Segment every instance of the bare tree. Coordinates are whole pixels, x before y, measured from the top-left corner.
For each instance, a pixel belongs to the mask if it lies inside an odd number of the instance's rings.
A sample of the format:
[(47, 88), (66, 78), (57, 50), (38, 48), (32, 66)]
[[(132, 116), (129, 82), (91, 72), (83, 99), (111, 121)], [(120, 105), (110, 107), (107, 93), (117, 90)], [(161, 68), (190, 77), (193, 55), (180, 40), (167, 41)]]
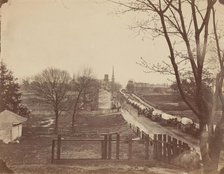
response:
[[(133, 0), (126, 3), (120, 1), (116, 3), (127, 8), (124, 12), (132, 11), (145, 14), (146, 17), (144, 21), (140, 21), (135, 28), (137, 28), (145, 32), (150, 31), (154, 37), (163, 36), (167, 44), (169, 52), (169, 56), (165, 64), (167, 66), (157, 66), (155, 65), (151, 66), (144, 60), (140, 63), (151, 71), (163, 72), (174, 74), (178, 89), (183, 100), (198, 118), (200, 127), (200, 148), (204, 169), (204, 173), (216, 173), (217, 169), (220, 151), (220, 147), (216, 147), (221, 145), (221, 125), (224, 126), (224, 114), (222, 117), (215, 131), (213, 119), (216, 111), (215, 101), (219, 97), (223, 103), (223, 100), (221, 96), (221, 92), (223, 81), (223, 60), (220, 55), (219, 43), (217, 42), (217, 51), (220, 62), (220, 71), (217, 75), (215, 87), (214, 97), (210, 98), (206, 97), (207, 93), (203, 89), (203, 74), (206, 66), (205, 64), (207, 57), (209, 38), (209, 34), (212, 28), (211, 18), (213, 10), (217, 0), (208, 0), (204, 1), (194, 0), (156, 0), (158, 1), (150, 0)], [(182, 83), (182, 74), (187, 71), (191, 74), (194, 86), (193, 91), (195, 97), (190, 101)], [(214, 29), (217, 30), (214, 24)]]
[(45, 101), (51, 105), (54, 111), (55, 115), (55, 131), (57, 134), (58, 130), (58, 123), (59, 117), (62, 111), (64, 111), (66, 107), (67, 98), (67, 94), (69, 90), (70, 76), (66, 71), (61, 70), (53, 68), (51, 68), (44, 70), (41, 74), (34, 76), (34, 81), (32, 84), (32, 88), (36, 93), (39, 96), (46, 100)]
[[(89, 101), (87, 98), (87, 94), (88, 96), (92, 96), (92, 98), (96, 97), (96, 96), (98, 92), (98, 83), (94, 78), (94, 76), (91, 68), (87, 68), (86, 66), (79, 75), (78, 74), (75, 80), (74, 78), (73, 84), (74, 85), (72, 85), (76, 94), (75, 99), (72, 116), (72, 128), (74, 131), (74, 126), (75, 122), (77, 119), (78, 111), (79, 113), (80, 109), (84, 107), (84, 105), (88, 103)], [(90, 101), (92, 102), (98, 102), (96, 101)]]

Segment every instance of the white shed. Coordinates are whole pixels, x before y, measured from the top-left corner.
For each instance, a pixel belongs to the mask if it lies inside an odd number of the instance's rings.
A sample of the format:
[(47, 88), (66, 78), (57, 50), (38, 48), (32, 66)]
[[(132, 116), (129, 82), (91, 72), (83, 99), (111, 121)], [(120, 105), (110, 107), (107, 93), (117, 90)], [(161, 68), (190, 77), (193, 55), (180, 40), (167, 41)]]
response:
[(4, 110), (4, 111), (0, 113), (0, 141), (1, 139), (4, 143), (8, 143), (11, 142), (16, 139), (22, 136), (22, 123), (26, 121), (27, 119), (12, 112), (7, 110)]

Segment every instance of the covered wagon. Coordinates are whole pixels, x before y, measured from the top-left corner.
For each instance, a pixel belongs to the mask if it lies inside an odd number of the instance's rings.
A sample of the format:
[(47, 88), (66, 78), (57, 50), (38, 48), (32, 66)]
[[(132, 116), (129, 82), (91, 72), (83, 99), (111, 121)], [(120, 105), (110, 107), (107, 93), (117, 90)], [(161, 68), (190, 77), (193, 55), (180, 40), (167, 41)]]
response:
[(186, 117), (182, 117), (184, 118), (181, 118), (181, 122), (178, 124), (178, 128), (182, 130), (181, 131), (191, 134), (193, 134), (194, 130), (195, 132), (196, 126), (192, 119)]
[(161, 117), (163, 112), (159, 110), (155, 109), (152, 113), (151, 120), (157, 122), (161, 121)]
[(174, 126), (181, 122), (181, 118), (177, 116), (174, 116), (170, 114), (164, 113), (162, 113), (161, 119), (160, 123), (163, 125), (168, 126)]

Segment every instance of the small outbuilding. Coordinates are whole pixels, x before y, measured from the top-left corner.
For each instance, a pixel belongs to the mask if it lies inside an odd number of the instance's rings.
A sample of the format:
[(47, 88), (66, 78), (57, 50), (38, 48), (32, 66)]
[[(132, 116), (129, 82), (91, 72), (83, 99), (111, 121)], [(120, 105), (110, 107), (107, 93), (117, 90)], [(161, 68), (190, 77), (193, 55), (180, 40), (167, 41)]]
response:
[(12, 112), (7, 110), (5, 110), (0, 113), (0, 141), (1, 139), (4, 143), (8, 143), (13, 141), (17, 139), (22, 136), (22, 123), (26, 121), (27, 119)]

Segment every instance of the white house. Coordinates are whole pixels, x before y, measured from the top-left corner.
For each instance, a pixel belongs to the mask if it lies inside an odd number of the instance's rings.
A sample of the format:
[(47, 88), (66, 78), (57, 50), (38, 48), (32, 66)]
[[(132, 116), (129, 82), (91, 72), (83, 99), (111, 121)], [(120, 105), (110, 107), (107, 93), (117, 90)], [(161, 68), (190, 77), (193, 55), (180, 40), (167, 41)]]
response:
[(27, 119), (12, 112), (7, 110), (4, 110), (4, 111), (0, 113), (0, 141), (1, 139), (4, 143), (8, 143), (13, 141), (22, 136), (22, 123), (26, 121)]

